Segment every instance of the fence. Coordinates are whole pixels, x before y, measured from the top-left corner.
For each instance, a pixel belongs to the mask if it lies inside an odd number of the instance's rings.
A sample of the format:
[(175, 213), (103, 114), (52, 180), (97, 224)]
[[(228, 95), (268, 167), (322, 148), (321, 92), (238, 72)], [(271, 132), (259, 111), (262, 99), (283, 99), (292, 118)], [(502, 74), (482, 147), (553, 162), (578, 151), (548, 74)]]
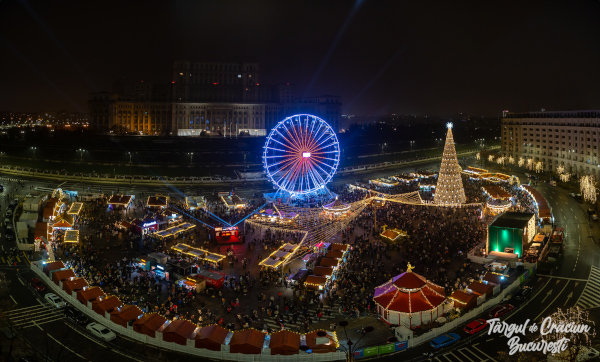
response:
[(223, 345), (221, 351), (213, 351), (195, 347), (195, 340), (188, 339), (186, 346), (175, 343), (164, 341), (160, 332), (156, 332), (156, 337), (152, 337), (134, 331), (132, 326), (124, 327), (110, 320), (110, 314), (107, 312), (104, 317), (92, 310), (91, 303), (84, 305), (76, 298), (76, 293), (68, 294), (62, 288), (62, 282), (57, 286), (43, 271), (43, 265), (41, 261), (31, 262), (31, 270), (44, 282), (51, 288), (53, 292), (62, 298), (71, 305), (79, 310), (92, 320), (99, 323), (120, 334), (139, 342), (174, 351), (211, 359), (238, 361), (268, 361), (272, 362), (285, 361), (301, 361), (305, 362), (324, 361), (334, 361), (345, 360), (345, 353), (338, 351), (330, 353), (318, 353), (308, 354), (302, 351), (297, 355), (281, 356), (283, 355), (270, 355), (270, 349), (263, 349), (262, 354), (257, 355), (235, 354), (229, 353), (229, 345)]

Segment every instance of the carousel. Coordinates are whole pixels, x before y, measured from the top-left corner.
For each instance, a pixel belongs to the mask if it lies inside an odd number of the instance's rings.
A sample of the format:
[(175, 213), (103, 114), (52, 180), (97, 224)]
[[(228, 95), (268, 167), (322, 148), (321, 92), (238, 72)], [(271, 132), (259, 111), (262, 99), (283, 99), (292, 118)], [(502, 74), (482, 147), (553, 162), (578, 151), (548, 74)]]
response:
[(409, 264), (406, 272), (396, 276), (386, 283), (376, 288), (373, 298), (377, 305), (377, 310), (383, 321), (389, 324), (404, 325), (411, 328), (432, 322), (443, 315), (446, 312), (452, 309), (452, 303), (448, 303), (445, 295), (444, 288), (429, 281), (424, 277), (412, 272), (413, 267)]
[(350, 205), (339, 200), (338, 199), (336, 195), (336, 199), (332, 202), (323, 206), (324, 211), (328, 214), (336, 216), (341, 216), (345, 214), (350, 209)]

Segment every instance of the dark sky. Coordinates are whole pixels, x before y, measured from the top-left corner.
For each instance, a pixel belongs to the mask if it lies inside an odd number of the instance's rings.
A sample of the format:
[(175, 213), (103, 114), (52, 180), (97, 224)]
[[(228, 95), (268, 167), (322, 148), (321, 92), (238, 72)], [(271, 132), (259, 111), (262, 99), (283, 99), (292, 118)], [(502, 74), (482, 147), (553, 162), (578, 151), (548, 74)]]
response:
[(0, 0), (0, 110), (31, 111), (67, 109), (87, 112), (87, 93), (98, 90), (109, 90), (117, 77), (154, 81), (169, 81), (169, 68), (175, 58), (208, 61), (260, 62), (262, 84), (290, 82), (297, 85), (297, 95), (336, 94), (342, 96), (343, 112), (360, 115), (390, 113), (428, 115), (450, 115), (461, 112), (473, 115), (499, 115), (504, 108), (513, 111), (600, 109), (600, 2), (596, 0), (491, 2), (485, 1), (436, 1), (364, 0), (360, 2), (327, 0), (161, 1), (34, 1)]

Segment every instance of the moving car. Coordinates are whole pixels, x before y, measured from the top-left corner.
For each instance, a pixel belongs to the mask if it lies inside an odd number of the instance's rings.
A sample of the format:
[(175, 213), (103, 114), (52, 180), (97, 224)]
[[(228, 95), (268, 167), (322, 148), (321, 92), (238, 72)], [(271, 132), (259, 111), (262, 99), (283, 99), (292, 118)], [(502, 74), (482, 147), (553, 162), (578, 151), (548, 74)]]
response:
[(591, 217), (592, 220), (594, 221), (598, 221), (598, 216), (597, 214), (593, 214)]
[(63, 311), (66, 317), (72, 321), (78, 324), (82, 325), (87, 324), (89, 320), (88, 319), (85, 315), (76, 309), (70, 306), (67, 306)]
[(98, 323), (94, 322), (87, 325), (86, 328), (89, 332), (98, 337), (106, 341), (110, 341), (116, 338), (116, 334), (104, 326)]
[(517, 292), (514, 296), (514, 300), (515, 299), (520, 301), (525, 300), (532, 294), (533, 288), (529, 286), (525, 286)]
[(45, 290), (45, 286), (41, 281), (40, 279), (36, 278), (32, 278), (30, 282), (30, 284), (36, 291), (41, 292)]
[(431, 346), (436, 349), (442, 348), (453, 344), (462, 338), (457, 334), (455, 333), (447, 333), (442, 335), (441, 335), (433, 339), (430, 343)]
[(508, 313), (514, 309), (514, 306), (510, 304), (502, 304), (492, 309), (489, 313), (490, 318), (499, 318), (504, 315)]
[(477, 319), (467, 324), (463, 330), (467, 333), (470, 334), (474, 334), (484, 329), (488, 324), (486, 320), (484, 319)]
[(47, 301), (58, 309), (63, 308), (66, 306), (66, 303), (59, 297), (55, 294), (53, 293), (49, 293), (44, 296), (44, 297)]

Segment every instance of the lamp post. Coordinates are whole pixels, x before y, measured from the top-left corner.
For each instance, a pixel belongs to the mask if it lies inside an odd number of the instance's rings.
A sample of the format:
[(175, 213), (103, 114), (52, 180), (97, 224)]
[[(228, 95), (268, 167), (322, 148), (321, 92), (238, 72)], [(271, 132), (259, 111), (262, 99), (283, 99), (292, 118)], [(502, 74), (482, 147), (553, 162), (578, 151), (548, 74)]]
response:
[(382, 143), (381, 146), (381, 153), (384, 154), (384, 146), (387, 146), (387, 143)]
[(80, 161), (82, 161), (83, 160), (82, 155), (83, 157), (83, 152), (85, 152), (85, 150), (80, 148), (80, 149), (77, 150), (78, 153), (79, 151), (80, 157)]
[(35, 160), (35, 155), (37, 148), (38, 147), (31, 147), (31, 148), (33, 152), (33, 157)]
[(127, 153), (129, 156), (129, 163), (133, 162), (132, 161), (132, 153), (131, 152), (127, 152)]
[(413, 146), (413, 145), (415, 141), (410, 141), (410, 150), (412, 156)]
[(347, 347), (340, 344), (344, 349), (346, 356), (346, 362), (353, 362), (355, 353), (361, 340), (369, 333), (371, 333), (375, 328), (371, 326), (368, 326), (363, 329), (363, 334), (355, 344), (352, 340), (348, 338), (346, 327), (348, 326), (348, 321), (339, 321), (338, 325), (343, 327), (346, 338), (347, 344), (346, 342)]
[(190, 155), (190, 164), (193, 164), (193, 154), (194, 154), (193, 152), (189, 152), (188, 155)]

